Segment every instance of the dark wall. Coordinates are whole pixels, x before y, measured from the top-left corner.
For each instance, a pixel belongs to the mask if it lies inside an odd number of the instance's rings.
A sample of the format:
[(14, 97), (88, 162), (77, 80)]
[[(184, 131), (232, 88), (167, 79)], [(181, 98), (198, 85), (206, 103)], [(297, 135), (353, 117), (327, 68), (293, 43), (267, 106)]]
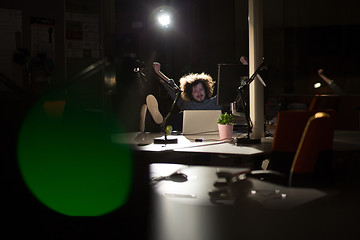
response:
[[(235, 1), (166, 1), (176, 10), (175, 27), (161, 32), (150, 18), (152, 10), (165, 3), (161, 1), (144, 1), (140, 4), (130, 3), (126, 1), (119, 2), (117, 7), (118, 27), (118, 41), (120, 48), (125, 51), (129, 50), (145, 61), (149, 59), (156, 59), (162, 63), (165, 71), (170, 76), (177, 80), (183, 74), (190, 71), (206, 71), (216, 78), (216, 67), (218, 63), (239, 61), (240, 56), (248, 54), (247, 4), (247, 0)], [(269, 94), (315, 94), (309, 86), (310, 82), (317, 80), (317, 69), (321, 67), (328, 71), (340, 70), (335, 74), (340, 77), (347, 74), (358, 75), (350, 70), (359, 63), (353, 56), (357, 54), (357, 38), (356, 33), (360, 20), (355, 11), (359, 8), (359, 3), (353, 0), (337, 1), (278, 1), (263, 1), (264, 7), (264, 56), (267, 62), (272, 67), (269, 76)], [(134, 22), (143, 22), (143, 27), (135, 29), (130, 26)], [(129, 11), (135, 12), (135, 17), (131, 18)], [(337, 68), (330, 62), (340, 62)]]
[[(360, 25), (347, 25), (345, 26), (334, 26), (290, 28), (285, 29), (285, 53), (286, 65), (285, 63), (286, 75), (289, 80), (285, 90), (288, 92), (295, 92), (315, 94), (316, 93), (312, 86), (315, 82), (320, 80), (317, 74), (317, 70), (321, 68), (324, 69), (326, 75), (335, 80), (344, 91), (350, 94), (360, 94), (360, 79), (356, 80), (360, 75), (358, 66), (360, 66), (360, 60), (358, 57), (360, 53), (360, 47), (359, 43), (360, 39), (359, 33), (360, 29)], [(332, 93), (330, 89), (326, 86), (321, 93)], [(296, 83), (298, 79), (303, 79), (303, 82)]]
[[(359, 2), (354, 0), (334, 1), (325, 1), (325, 0), (313, 1), (307, 0), (303, 1), (293, 0), (291, 1), (282, 1), (282, 12), (274, 12), (272, 15), (270, 9), (264, 11), (264, 19), (269, 19), (280, 13), (276, 18), (282, 18), (282, 21), (277, 22), (273, 22), (265, 28), (264, 44), (265, 52), (270, 51), (271, 45), (267, 44), (270, 30), (276, 30), (271, 26), (279, 26), (282, 30), (283, 52), (283, 84), (277, 85), (283, 88), (283, 93), (302, 94), (311, 94), (332, 93), (331, 89), (321, 80), (317, 74), (318, 69), (323, 68), (326, 74), (337, 82), (344, 90), (350, 94), (359, 94), (360, 92), (358, 67), (360, 63), (357, 57), (359, 50), (359, 38), (360, 18), (357, 13), (360, 6)], [(322, 88), (315, 91), (313, 84), (319, 81), (323, 84)]]
[[(64, 21), (64, 1), (55, 1), (55, 2), (43, 0), (26, 1), (24, 0), (15, 0), (13, 1), (5, 0), (0, 2), (0, 8), (18, 10), (22, 10), (22, 39), (21, 43), (19, 47), (26, 49), (31, 51), (31, 17), (35, 17), (53, 19), (55, 22), (55, 55), (56, 73), (58, 79), (63, 79), (65, 75), (64, 74), (65, 66), (65, 62)], [(25, 78), (29, 76), (19, 74), (14, 74), (9, 78)], [(21, 71), (24, 70), (15, 65), (13, 67), (13, 71)], [(15, 82), (22, 83), (22, 79), (11, 79)], [(28, 80), (24, 79), (25, 83)]]
[[(150, 62), (155, 59), (161, 62), (168, 75), (176, 79), (190, 70), (194, 72), (205, 71), (216, 77), (216, 64), (224, 62), (238, 62), (239, 56), (248, 55), (247, 0), (205, 1), (206, 0), (158, 1), (142, 0), (134, 1), (124, 0), (118, 1), (104, 0), (97, 10), (100, 14), (106, 12), (102, 18), (104, 29), (110, 25), (113, 30), (103, 32), (103, 49), (105, 54), (121, 58), (135, 53), (135, 57), (143, 61)], [(286, 93), (294, 93), (305, 94), (308, 90), (303, 78), (317, 78), (311, 68), (316, 69), (321, 62), (324, 68), (334, 71), (337, 67), (339, 72), (334, 72), (334, 77), (345, 75), (358, 75), (353, 71), (357, 67), (358, 38), (356, 34), (360, 21), (356, 10), (359, 6), (359, 2), (354, 0), (334, 1), (302, 1), (296, 0), (288, 1), (276, 0), (274, 1), (263, 1), (264, 7), (264, 57), (273, 67), (269, 82), (272, 88), (268, 92), (277, 94)], [(11, 1), (5, 0), (0, 3), (0, 8), (18, 9), (23, 11), (23, 47), (30, 48), (30, 16), (36, 16), (55, 19), (56, 35), (56, 68), (59, 74), (65, 74), (65, 68), (70, 75), (83, 67), (92, 63), (92, 59), (80, 59), (73, 61), (65, 59), (64, 24), (64, 1), (57, 1), (53, 3), (44, 0), (26, 1), (21, 0)], [(172, 6), (175, 13), (174, 21), (175, 27), (164, 32), (155, 25), (152, 13), (155, 8), (165, 4)], [(338, 67), (325, 62), (339, 62)], [(79, 2), (68, 0), (69, 4)], [(100, 9), (107, 4), (111, 7)], [(349, 88), (354, 84), (346, 83)]]

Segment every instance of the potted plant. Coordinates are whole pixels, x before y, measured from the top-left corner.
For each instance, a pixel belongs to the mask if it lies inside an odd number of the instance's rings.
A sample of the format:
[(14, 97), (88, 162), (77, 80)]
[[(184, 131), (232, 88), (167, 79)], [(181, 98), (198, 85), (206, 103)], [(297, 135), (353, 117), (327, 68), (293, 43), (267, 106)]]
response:
[(219, 115), (219, 117), (217, 121), (219, 132), (220, 140), (222, 140), (231, 139), (232, 137), (234, 120), (234, 116), (226, 112), (224, 113)]

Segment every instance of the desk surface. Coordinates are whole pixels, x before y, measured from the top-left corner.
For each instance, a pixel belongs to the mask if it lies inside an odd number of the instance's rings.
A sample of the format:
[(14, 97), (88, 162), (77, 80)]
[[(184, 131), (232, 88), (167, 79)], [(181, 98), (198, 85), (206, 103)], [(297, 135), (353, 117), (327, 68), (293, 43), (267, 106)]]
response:
[[(186, 136), (180, 135), (171, 135), (166, 137), (170, 138), (176, 138), (179, 142), (175, 144), (154, 144), (153, 142), (154, 138), (162, 137), (162, 133), (147, 133), (143, 134), (137, 133), (127, 133), (123, 134), (116, 134), (112, 135), (112, 141), (116, 143), (123, 143), (133, 145), (138, 151), (155, 151), (153, 152), (164, 151), (189, 152), (210, 153), (228, 154), (247, 155), (253, 155), (260, 154), (265, 152), (269, 153), (271, 150), (272, 138), (264, 138), (260, 144), (249, 144), (238, 146), (234, 144), (229, 140), (219, 140), (219, 134), (193, 135)], [(201, 139), (201, 142), (197, 142), (196, 139)]]
[[(150, 165), (150, 178), (156, 177), (167, 176), (176, 172), (182, 173), (187, 175), (188, 181), (184, 182), (160, 181), (153, 185), (155, 193), (171, 201), (175, 201), (179, 203), (188, 204), (215, 206), (210, 201), (208, 192), (216, 189), (213, 185), (215, 181), (223, 181), (223, 179), (218, 179), (216, 172), (221, 171), (231, 173), (237, 173), (250, 170), (246, 168), (222, 167), (200, 166), (192, 166), (180, 164), (154, 163)], [(292, 188), (266, 182), (252, 178), (248, 178), (249, 184), (244, 191), (244, 197), (248, 198), (260, 204), (262, 207), (272, 209), (290, 209), (299, 206), (308, 202), (326, 196), (324, 192), (315, 189), (305, 188)], [(229, 200), (228, 204), (234, 203)]]
[[(221, 141), (218, 134), (198, 135), (182, 136), (184, 135), (171, 135), (167, 138), (178, 138), (178, 144), (154, 144), (153, 142), (154, 138), (163, 136), (161, 133), (147, 133), (143, 134), (137, 133), (124, 133), (120, 134), (112, 134), (112, 142), (118, 143), (129, 144), (135, 146), (136, 150), (143, 151), (152, 151), (156, 152), (165, 151), (203, 153), (207, 153), (228, 154), (248, 156), (263, 155), (268, 155), (271, 151), (273, 137), (262, 138), (260, 144), (249, 144), (238, 146), (231, 143), (231, 141)], [(334, 137), (333, 152), (360, 152), (360, 131), (356, 131), (336, 130), (334, 133)], [(196, 142), (195, 139), (201, 139), (201, 142)]]
[[(262, 161), (270, 156), (271, 150), (271, 140), (265, 139), (259, 144), (255, 144), (238, 146), (228, 141), (220, 141), (218, 135), (218, 134), (211, 135), (209, 134), (200, 136), (194, 135), (187, 136), (179, 135), (172, 135), (167, 138), (177, 138), (178, 143), (174, 144), (154, 144), (153, 141), (155, 137), (160, 137), (161, 133), (148, 133), (144, 134), (134, 133), (127, 133), (125, 134), (116, 134), (112, 135), (112, 141), (116, 143), (131, 144), (134, 148), (139, 159), (147, 158), (149, 162), (159, 162), (176, 163), (202, 165), (231, 166), (240, 166), (245, 167), (258, 168)], [(199, 139), (201, 138), (203, 142), (196, 142), (195, 139)], [(146, 154), (150, 152), (152, 154)]]
[(242, 189), (240, 185), (239, 191), (244, 191), (244, 195), (247, 200), (241, 201), (234, 205), (230, 200), (225, 206), (212, 204), (209, 199), (208, 192), (214, 189), (213, 183), (218, 180), (216, 172), (220, 170), (235, 172), (245, 170), (241, 168), (223, 168), (196, 166), (190, 166), (174, 164), (150, 164), (150, 177), (166, 176), (174, 172), (179, 171), (188, 175), (188, 181), (181, 183), (163, 181), (153, 186), (153, 212), (151, 219), (152, 239), (161, 240), (176, 239), (199, 240), (204, 239), (208, 240), (227, 239), (272, 239), (277, 236), (277, 239), (290, 239), (291, 233), (295, 228), (288, 232), (288, 238), (284, 238), (284, 224), (291, 227), (295, 222), (299, 225), (299, 214), (308, 215), (306, 206), (328, 198), (327, 193), (316, 189), (306, 188), (290, 188), (264, 182), (254, 179), (247, 179), (251, 184)]

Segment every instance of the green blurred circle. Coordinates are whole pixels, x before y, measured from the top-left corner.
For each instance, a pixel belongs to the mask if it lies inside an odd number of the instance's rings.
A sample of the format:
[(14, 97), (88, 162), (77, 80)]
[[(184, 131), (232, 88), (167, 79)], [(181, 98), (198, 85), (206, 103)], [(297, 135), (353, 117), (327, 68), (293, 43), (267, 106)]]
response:
[(22, 125), (18, 140), (17, 152), (20, 171), (28, 187), (37, 199), (50, 208), (60, 213), (71, 216), (100, 216), (111, 212), (125, 204), (130, 191), (132, 180), (132, 157), (130, 149), (127, 145), (115, 144), (110, 141), (109, 129), (106, 128), (104, 122), (92, 118), (80, 111), (73, 111), (59, 118), (52, 118), (43, 113), (42, 105), (38, 104), (28, 114)]

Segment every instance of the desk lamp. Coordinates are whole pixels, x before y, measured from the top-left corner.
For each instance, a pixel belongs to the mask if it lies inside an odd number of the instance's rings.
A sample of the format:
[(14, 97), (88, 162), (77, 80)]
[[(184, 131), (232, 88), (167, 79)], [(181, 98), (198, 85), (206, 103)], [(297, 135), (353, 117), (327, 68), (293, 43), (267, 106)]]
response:
[(249, 144), (260, 143), (262, 139), (251, 139), (250, 137), (250, 133), (251, 135), (253, 125), (249, 115), (248, 106), (249, 104), (245, 97), (246, 92), (245, 92), (247, 88), (250, 84), (255, 78), (257, 76), (261, 83), (266, 87), (266, 85), (259, 74), (261, 70), (266, 68), (264, 65), (264, 60), (252, 75), (249, 79), (244, 81), (245, 83), (238, 88), (238, 93), (234, 101), (235, 105), (235, 106), (240, 102), (242, 106), (247, 124), (247, 135), (245, 138), (241, 137), (236, 138), (236, 142), (238, 145), (241, 144)]
[(167, 136), (166, 125), (167, 127), (167, 122), (171, 115), (171, 113), (177, 102), (180, 96), (182, 91), (176, 85), (175, 87), (171, 85), (166, 81), (159, 77), (158, 77), (160, 80), (162, 82), (171, 90), (176, 94), (175, 98), (170, 109), (167, 114), (160, 126), (161, 130), (164, 134), (164, 137), (154, 138), (154, 144), (176, 144), (177, 142), (177, 138), (168, 138)]

